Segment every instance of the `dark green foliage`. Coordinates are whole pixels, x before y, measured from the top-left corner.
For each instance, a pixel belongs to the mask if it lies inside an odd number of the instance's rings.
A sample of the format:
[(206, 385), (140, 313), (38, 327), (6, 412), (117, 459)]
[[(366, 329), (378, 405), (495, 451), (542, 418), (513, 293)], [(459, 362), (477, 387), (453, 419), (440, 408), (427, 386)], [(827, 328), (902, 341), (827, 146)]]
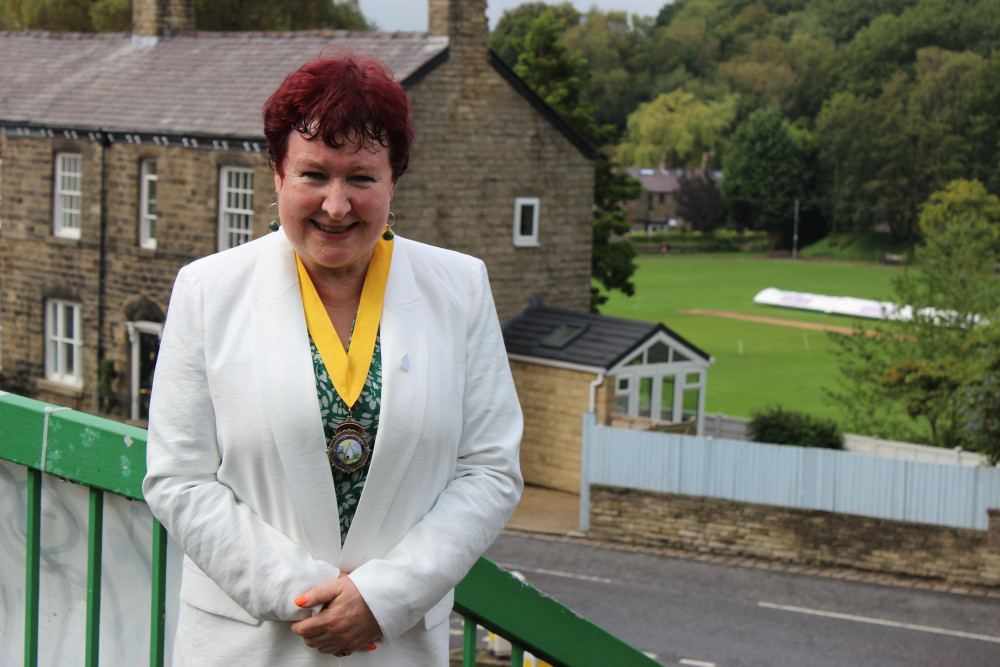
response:
[[(356, 0), (202, 0), (195, 0), (195, 20), (197, 29), (216, 31), (333, 29), (372, 30), (375, 26), (363, 17)], [(132, 14), (130, 0), (0, 0), (0, 30), (32, 29), (82, 32), (107, 31), (130, 31)]]
[(709, 168), (698, 171), (686, 171), (679, 179), (679, 189), (676, 195), (678, 216), (698, 231), (711, 231), (721, 227), (726, 221), (726, 209), (714, 176)]
[(558, 21), (562, 21), (565, 26), (578, 25), (581, 15), (568, 1), (557, 5), (552, 5), (541, 2), (524, 2), (513, 9), (505, 11), (490, 34), (490, 48), (511, 68), (515, 67), (522, 52), (526, 49), (525, 40), (533, 22), (544, 13), (548, 12)]
[(630, 234), (628, 238), (639, 253), (663, 253), (665, 249), (670, 253), (733, 253), (740, 252), (763, 253), (772, 249), (773, 244), (765, 232), (743, 231), (719, 229), (707, 232), (691, 231), (668, 231)]
[(119, 375), (115, 367), (115, 363), (113, 359), (104, 359), (100, 361), (98, 369), (98, 381), (99, 409), (102, 414), (110, 414), (119, 404), (119, 400), (117, 394), (114, 389), (114, 384)]
[(754, 442), (834, 449), (843, 449), (843, 437), (835, 420), (817, 418), (807, 414), (778, 407), (771, 407), (753, 414), (749, 426), (749, 435)]
[[(924, 241), (915, 247), (912, 265), (902, 271), (894, 282), (893, 302), (913, 307), (912, 319), (868, 325), (877, 336), (860, 329), (852, 335), (833, 334), (842, 376), (837, 387), (827, 394), (844, 408), (846, 427), (856, 432), (900, 440), (989, 452), (996, 449), (997, 416), (990, 402), (998, 396), (996, 360), (1000, 357), (1000, 280), (994, 270), (1000, 258), (1000, 201), (976, 181), (955, 181), (933, 195), (921, 209), (920, 223)], [(901, 413), (909, 418), (890, 417)]]
[(724, 179), (721, 185), (721, 190), (732, 219), (739, 227), (781, 233), (785, 239), (790, 240), (794, 220), (795, 200), (802, 197), (809, 177), (803, 154), (778, 111), (772, 108), (757, 110), (737, 128), (723, 163)]
[(196, 23), (199, 30), (237, 31), (246, 30), (281, 30), (328, 29), (373, 30), (375, 26), (362, 15), (356, 0), (334, 2), (322, 0), (196, 0)]

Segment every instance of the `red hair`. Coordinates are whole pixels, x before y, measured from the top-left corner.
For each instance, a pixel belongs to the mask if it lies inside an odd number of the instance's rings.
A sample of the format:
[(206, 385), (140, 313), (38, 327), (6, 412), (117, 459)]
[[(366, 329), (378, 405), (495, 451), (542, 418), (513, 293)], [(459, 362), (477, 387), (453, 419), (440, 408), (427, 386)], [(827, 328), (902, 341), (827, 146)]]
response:
[(413, 132), (410, 122), (410, 102), (403, 88), (394, 78), (388, 67), (378, 60), (344, 51), (333, 57), (317, 59), (290, 73), (263, 106), (264, 131), (268, 147), (268, 157), (274, 170), (282, 175), (290, 133), (295, 130), (311, 138), (320, 138), (329, 146), (339, 148), (345, 140), (370, 149), (389, 148), (393, 183), (404, 173), (408, 165)]

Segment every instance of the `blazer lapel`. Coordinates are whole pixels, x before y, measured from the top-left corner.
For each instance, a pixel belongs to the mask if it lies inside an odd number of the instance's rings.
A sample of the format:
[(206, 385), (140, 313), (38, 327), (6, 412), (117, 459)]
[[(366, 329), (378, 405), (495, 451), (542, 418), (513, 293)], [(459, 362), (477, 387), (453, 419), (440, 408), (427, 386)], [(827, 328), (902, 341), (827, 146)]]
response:
[(316, 558), (335, 564), (340, 560), (340, 539), (336, 496), (325, 451), (325, 442), (305, 321), (294, 258), (294, 253), (283, 232), (279, 231), (270, 235), (264, 242), (269, 245), (262, 249), (254, 272), (252, 289), (252, 318), (254, 326), (249, 333), (254, 347), (258, 387), (293, 498), (310, 550)]
[(379, 425), (371, 464), (365, 486), (343, 549), (340, 566), (348, 572), (362, 563), (370, 546), (374, 543), (387, 512), (418, 445), (418, 435), (421, 431), (427, 398), (427, 365), (430, 360), (427, 329), (420, 320), (419, 309), (420, 296), (406, 250), (405, 241), (395, 243), (380, 324), (380, 336), (382, 356), (382, 388)]

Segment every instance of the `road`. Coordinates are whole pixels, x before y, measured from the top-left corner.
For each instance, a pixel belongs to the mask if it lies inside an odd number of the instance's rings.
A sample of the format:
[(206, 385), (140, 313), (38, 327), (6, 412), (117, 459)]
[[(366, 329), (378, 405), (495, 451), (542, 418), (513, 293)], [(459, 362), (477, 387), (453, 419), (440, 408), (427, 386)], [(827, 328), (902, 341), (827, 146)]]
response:
[(748, 567), (609, 548), (588, 543), (503, 534), (485, 556), (525, 576), (529, 583), (665, 664), (703, 667), (774, 666), (845, 667), (1000, 666), (1000, 598), (941, 592)]

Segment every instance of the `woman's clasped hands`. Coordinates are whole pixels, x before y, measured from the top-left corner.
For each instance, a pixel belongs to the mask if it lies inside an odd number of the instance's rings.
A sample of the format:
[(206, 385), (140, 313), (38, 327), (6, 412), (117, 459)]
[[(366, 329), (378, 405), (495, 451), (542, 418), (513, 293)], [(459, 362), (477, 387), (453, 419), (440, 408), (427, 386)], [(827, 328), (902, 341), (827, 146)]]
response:
[(381, 639), (381, 630), (367, 604), (351, 579), (342, 574), (338, 579), (320, 585), (306, 592), (294, 601), (298, 607), (311, 608), (322, 605), (320, 612), (308, 618), (293, 622), (291, 626), (293, 633), (303, 638), (306, 645), (322, 653), (345, 657), (355, 652), (375, 650), (375, 641)]

